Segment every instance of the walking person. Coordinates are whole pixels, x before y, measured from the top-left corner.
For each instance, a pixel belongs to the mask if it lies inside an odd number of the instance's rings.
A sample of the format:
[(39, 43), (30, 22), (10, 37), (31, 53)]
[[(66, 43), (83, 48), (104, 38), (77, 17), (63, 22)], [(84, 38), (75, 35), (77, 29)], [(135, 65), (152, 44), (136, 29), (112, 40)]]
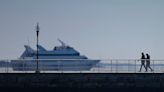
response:
[(143, 52), (141, 54), (141, 64), (139, 72), (141, 72), (142, 67), (143, 65), (146, 71), (145, 60), (145, 56)]
[(153, 70), (150, 66), (150, 55), (148, 54), (146, 54), (146, 73), (148, 69), (149, 68), (152, 72)]

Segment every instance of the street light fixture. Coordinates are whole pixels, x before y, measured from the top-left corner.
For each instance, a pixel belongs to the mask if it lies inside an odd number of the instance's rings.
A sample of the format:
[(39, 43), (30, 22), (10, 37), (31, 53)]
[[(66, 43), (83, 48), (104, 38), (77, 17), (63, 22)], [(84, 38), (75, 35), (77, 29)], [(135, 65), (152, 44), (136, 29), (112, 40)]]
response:
[(37, 62), (36, 73), (40, 73), (39, 69), (39, 65), (38, 64), (39, 62), (38, 58), (39, 60), (38, 53), (38, 43), (39, 31), (39, 23), (37, 23), (36, 29), (37, 41)]

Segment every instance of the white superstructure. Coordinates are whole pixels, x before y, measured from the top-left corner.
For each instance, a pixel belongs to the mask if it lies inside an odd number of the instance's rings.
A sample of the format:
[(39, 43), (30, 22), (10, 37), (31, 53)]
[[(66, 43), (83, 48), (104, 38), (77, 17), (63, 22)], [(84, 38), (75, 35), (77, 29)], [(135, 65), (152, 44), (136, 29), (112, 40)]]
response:
[[(80, 55), (80, 53), (74, 49), (74, 48), (67, 45), (62, 41), (58, 39), (58, 40), (61, 44), (61, 46), (55, 46), (53, 50), (46, 50), (45, 48), (40, 45), (38, 45), (38, 51), (39, 65), (39, 69), (42, 70), (76, 70), (89, 70), (96, 64), (101, 60), (91, 60), (86, 57), (87, 56)], [(26, 70), (35, 70), (36, 68), (37, 51), (32, 49), (30, 46), (26, 45), (24, 46), (25, 50), (18, 60), (12, 60), (11, 63), (12, 63), (16, 66), (13, 66), (13, 69), (16, 70), (22, 70), (21, 66), (26, 68), (23, 69)]]

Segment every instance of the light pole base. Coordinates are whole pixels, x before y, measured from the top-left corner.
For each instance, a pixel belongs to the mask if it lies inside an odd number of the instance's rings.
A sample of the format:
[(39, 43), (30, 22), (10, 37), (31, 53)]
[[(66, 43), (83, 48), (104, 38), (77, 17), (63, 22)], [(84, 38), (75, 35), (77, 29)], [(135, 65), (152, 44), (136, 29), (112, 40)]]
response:
[(38, 70), (36, 70), (35, 73), (40, 73), (40, 71)]

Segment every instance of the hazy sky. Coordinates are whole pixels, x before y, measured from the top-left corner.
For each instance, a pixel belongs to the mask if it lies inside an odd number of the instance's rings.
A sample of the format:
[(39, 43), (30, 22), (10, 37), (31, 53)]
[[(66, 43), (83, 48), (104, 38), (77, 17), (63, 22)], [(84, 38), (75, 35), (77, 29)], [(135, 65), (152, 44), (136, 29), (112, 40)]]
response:
[(123, 59), (128, 58), (140, 58), (140, 52), (150, 53), (152, 59), (164, 59), (164, 0), (0, 0), (0, 59), (8, 59), (16, 58), (20, 56), (24, 50), (24, 45), (28, 44), (36, 50), (36, 37), (35, 26), (38, 21), (40, 25), (40, 32), (39, 43), (49, 50), (53, 49), (53, 47), (61, 44), (56, 40), (59, 38), (69, 45), (73, 47), (79, 51), (90, 58), (119, 58)]

